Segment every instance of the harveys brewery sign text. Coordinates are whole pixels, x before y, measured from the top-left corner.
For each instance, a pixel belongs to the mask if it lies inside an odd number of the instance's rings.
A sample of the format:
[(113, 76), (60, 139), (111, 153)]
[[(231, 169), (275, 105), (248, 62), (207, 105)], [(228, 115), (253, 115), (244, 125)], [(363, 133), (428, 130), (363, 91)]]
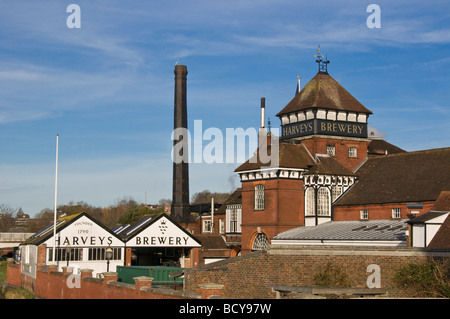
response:
[(125, 242), (127, 247), (201, 247), (201, 244), (188, 232), (164, 216), (163, 216)]
[[(95, 222), (87, 216), (81, 215), (78, 219), (58, 231), (56, 238), (56, 245), (59, 247), (65, 247), (69, 246), (74, 248), (77, 247), (104, 247), (113, 246), (118, 247), (123, 246), (123, 241), (108, 230)], [(53, 236), (46, 243), (49, 247), (53, 247)]]
[(363, 138), (367, 138), (367, 123), (348, 122), (340, 121), (335, 121), (316, 119), (288, 124), (282, 126), (282, 138), (291, 138), (311, 135), (315, 134), (328, 135)]

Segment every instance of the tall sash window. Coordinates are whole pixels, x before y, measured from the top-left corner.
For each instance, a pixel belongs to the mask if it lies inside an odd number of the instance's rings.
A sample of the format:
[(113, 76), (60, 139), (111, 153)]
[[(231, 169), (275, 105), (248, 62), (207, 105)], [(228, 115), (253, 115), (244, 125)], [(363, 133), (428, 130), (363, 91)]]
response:
[(255, 186), (255, 210), (264, 210), (264, 186), (261, 184), (259, 184)]

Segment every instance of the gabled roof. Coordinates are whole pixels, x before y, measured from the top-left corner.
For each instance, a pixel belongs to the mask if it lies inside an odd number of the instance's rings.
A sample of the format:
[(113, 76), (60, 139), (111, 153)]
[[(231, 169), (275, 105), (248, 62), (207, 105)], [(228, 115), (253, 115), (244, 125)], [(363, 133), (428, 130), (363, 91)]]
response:
[(240, 204), (242, 204), (242, 188), (237, 188), (225, 201), (216, 212), (216, 214), (225, 214), (227, 205)]
[(448, 212), (450, 211), (450, 191), (446, 191), (448, 190), (441, 192), (438, 198), (431, 209), (431, 211), (435, 211)]
[[(341, 164), (331, 157), (327, 155), (316, 156), (315, 161), (311, 156), (303, 144), (294, 144), (281, 142), (279, 145), (279, 168), (288, 168), (301, 169), (305, 170), (305, 174), (320, 174), (346, 176), (356, 176), (356, 174), (346, 168)], [(238, 172), (257, 170), (268, 166), (269, 165), (263, 164), (258, 160), (256, 163), (251, 163), (255, 158), (256, 155), (249, 160), (237, 168), (234, 172)]]
[(356, 174), (351, 171), (338, 162), (328, 155), (322, 156), (316, 156), (316, 164), (305, 173), (305, 175), (314, 174), (332, 175), (347, 176), (356, 176)]
[(429, 221), (433, 223), (433, 219), (440, 218), (447, 215), (444, 221), (439, 228), (439, 229), (430, 242), (427, 247), (430, 248), (450, 248), (450, 191), (442, 191), (430, 211), (413, 219), (407, 222), (410, 224), (418, 224), (425, 223)]
[(449, 213), (450, 211), (450, 191), (442, 191), (431, 209), (427, 212), (408, 221), (411, 224), (424, 223), (440, 217)]
[(364, 106), (345, 89), (332, 77), (328, 74), (322, 73), (317, 73), (301, 90), (277, 115), (279, 117), (285, 114), (291, 113), (303, 110), (315, 108), (328, 109), (339, 111), (349, 111), (353, 112), (371, 114), (372, 112)]
[[(45, 227), (38, 231), (27, 239), (23, 244), (27, 245), (30, 244), (38, 245), (43, 242), (49, 238), (53, 236), (54, 227), (54, 223), (52, 222)], [(68, 215), (70, 216), (61, 217), (56, 220), (56, 232), (63, 228), (62, 227), (66, 225), (72, 220), (80, 216), (83, 213), (77, 213), (79, 214)]]
[(113, 229), (113, 232), (118, 235), (123, 239), (125, 240), (129, 238), (146, 227), (152, 222), (156, 219), (154, 218), (160, 215), (157, 214), (155, 215), (149, 215), (145, 216), (139, 220), (125, 225), (120, 225)]
[(422, 224), (427, 222), (432, 221), (435, 219), (448, 214), (447, 212), (440, 212), (434, 211), (430, 211), (418, 216), (408, 221), (409, 224)]
[(406, 152), (406, 151), (382, 139), (371, 139), (371, 140), (368, 146), (368, 154), (369, 156), (376, 155), (389, 155), (393, 154)]
[[(116, 233), (121, 237), (123, 241), (127, 242), (127, 244), (134, 238), (138, 235), (144, 232), (154, 224), (161, 219), (161, 224), (165, 224), (168, 226), (163, 218), (167, 219), (174, 227), (178, 232), (184, 234), (192, 240), (197, 244), (200, 245), (199, 240), (182, 227), (165, 213), (150, 215), (144, 217), (140, 220), (132, 224), (129, 224), (129, 226), (122, 230), (118, 230), (116, 229)], [(165, 231), (159, 229), (158, 231), (163, 235)], [(155, 226), (157, 229), (159, 228)]]
[[(307, 169), (314, 165), (315, 163), (308, 152), (304, 145), (300, 144), (292, 144), (279, 142), (279, 162), (278, 167), (287, 168), (292, 168)], [(234, 172), (241, 172), (251, 170), (255, 170), (266, 167), (270, 165), (270, 163), (262, 163), (258, 155), (259, 153), (259, 148), (254, 156), (238, 167)], [(270, 144), (268, 147), (268, 154), (271, 154), (271, 150), (272, 146)]]
[(448, 214), (447, 217), (427, 247), (430, 248), (450, 248), (450, 214)]
[(201, 243), (202, 249), (227, 249), (227, 245), (225, 240), (223, 236), (219, 234), (211, 234), (203, 233), (201, 234), (197, 234), (196, 237)]
[(450, 189), (450, 148), (442, 148), (422, 151), (401, 153), (385, 156), (370, 157), (361, 167), (357, 172), (358, 178), (357, 182), (334, 204), (335, 206), (356, 205), (388, 203), (403, 203), (414, 202), (435, 201), (438, 197), (442, 190), (446, 190)]
[(237, 204), (241, 204), (242, 202), (242, 188), (237, 188), (226, 200), (224, 204), (227, 205)]
[[(89, 219), (94, 223), (113, 235), (120, 240), (120, 238), (108, 228), (85, 212), (80, 213), (62, 217), (58, 218), (56, 221), (56, 234), (62, 230), (81, 218), (85, 216)], [(23, 244), (26, 245), (39, 245), (47, 240), (53, 236), (54, 226), (53, 228), (54, 223), (53, 222), (48, 225), (42, 229), (37, 232), (26, 240)]]
[(406, 231), (407, 229), (406, 220), (369, 220), (365, 221), (333, 221), (309, 227), (300, 227), (279, 234), (272, 239), (276, 240), (317, 241), (393, 241), (397, 242), (406, 240)]

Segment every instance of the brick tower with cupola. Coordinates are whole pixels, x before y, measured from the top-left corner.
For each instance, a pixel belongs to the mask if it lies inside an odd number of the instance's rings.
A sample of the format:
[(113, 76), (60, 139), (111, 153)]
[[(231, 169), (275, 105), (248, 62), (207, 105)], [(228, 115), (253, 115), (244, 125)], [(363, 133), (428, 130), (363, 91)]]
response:
[(277, 164), (269, 166), (258, 158), (263, 147), (260, 146), (254, 156), (234, 171), (239, 174), (242, 186), (242, 226), (241, 245), (243, 253), (267, 248), (271, 238), (284, 231), (301, 226), (312, 226), (333, 220), (332, 211), (332, 203), (357, 181), (354, 170), (366, 160), (369, 143), (367, 121), (371, 111), (366, 108), (328, 74), (327, 68), (329, 61), (322, 56), (319, 49), (315, 57), (319, 67), (318, 73), (302, 88), (298, 87), (295, 97), (277, 114), (281, 122), (281, 137), (275, 137), (269, 134), (269, 140), (278, 142), (267, 145), (267, 152), (279, 151)]
[(327, 66), (329, 61), (322, 56), (319, 49), (316, 58), (319, 68), (318, 72), (305, 87), (300, 90), (295, 96), (277, 115), (281, 119), (282, 132), (281, 139), (286, 142), (298, 141), (305, 145), (313, 156), (317, 154), (327, 154), (350, 170), (354, 170), (366, 157), (369, 142), (367, 125), (369, 115), (373, 113), (365, 107), (334, 79), (328, 73)]

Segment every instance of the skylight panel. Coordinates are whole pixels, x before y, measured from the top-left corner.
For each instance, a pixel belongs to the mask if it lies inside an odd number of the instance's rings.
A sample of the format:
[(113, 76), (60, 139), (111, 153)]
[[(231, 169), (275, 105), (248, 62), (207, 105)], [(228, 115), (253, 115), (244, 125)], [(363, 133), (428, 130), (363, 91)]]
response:
[(153, 217), (151, 216), (149, 216), (147, 217), (140, 222), (129, 230), (126, 234), (127, 235), (128, 235), (139, 228), (140, 227), (145, 223)]

